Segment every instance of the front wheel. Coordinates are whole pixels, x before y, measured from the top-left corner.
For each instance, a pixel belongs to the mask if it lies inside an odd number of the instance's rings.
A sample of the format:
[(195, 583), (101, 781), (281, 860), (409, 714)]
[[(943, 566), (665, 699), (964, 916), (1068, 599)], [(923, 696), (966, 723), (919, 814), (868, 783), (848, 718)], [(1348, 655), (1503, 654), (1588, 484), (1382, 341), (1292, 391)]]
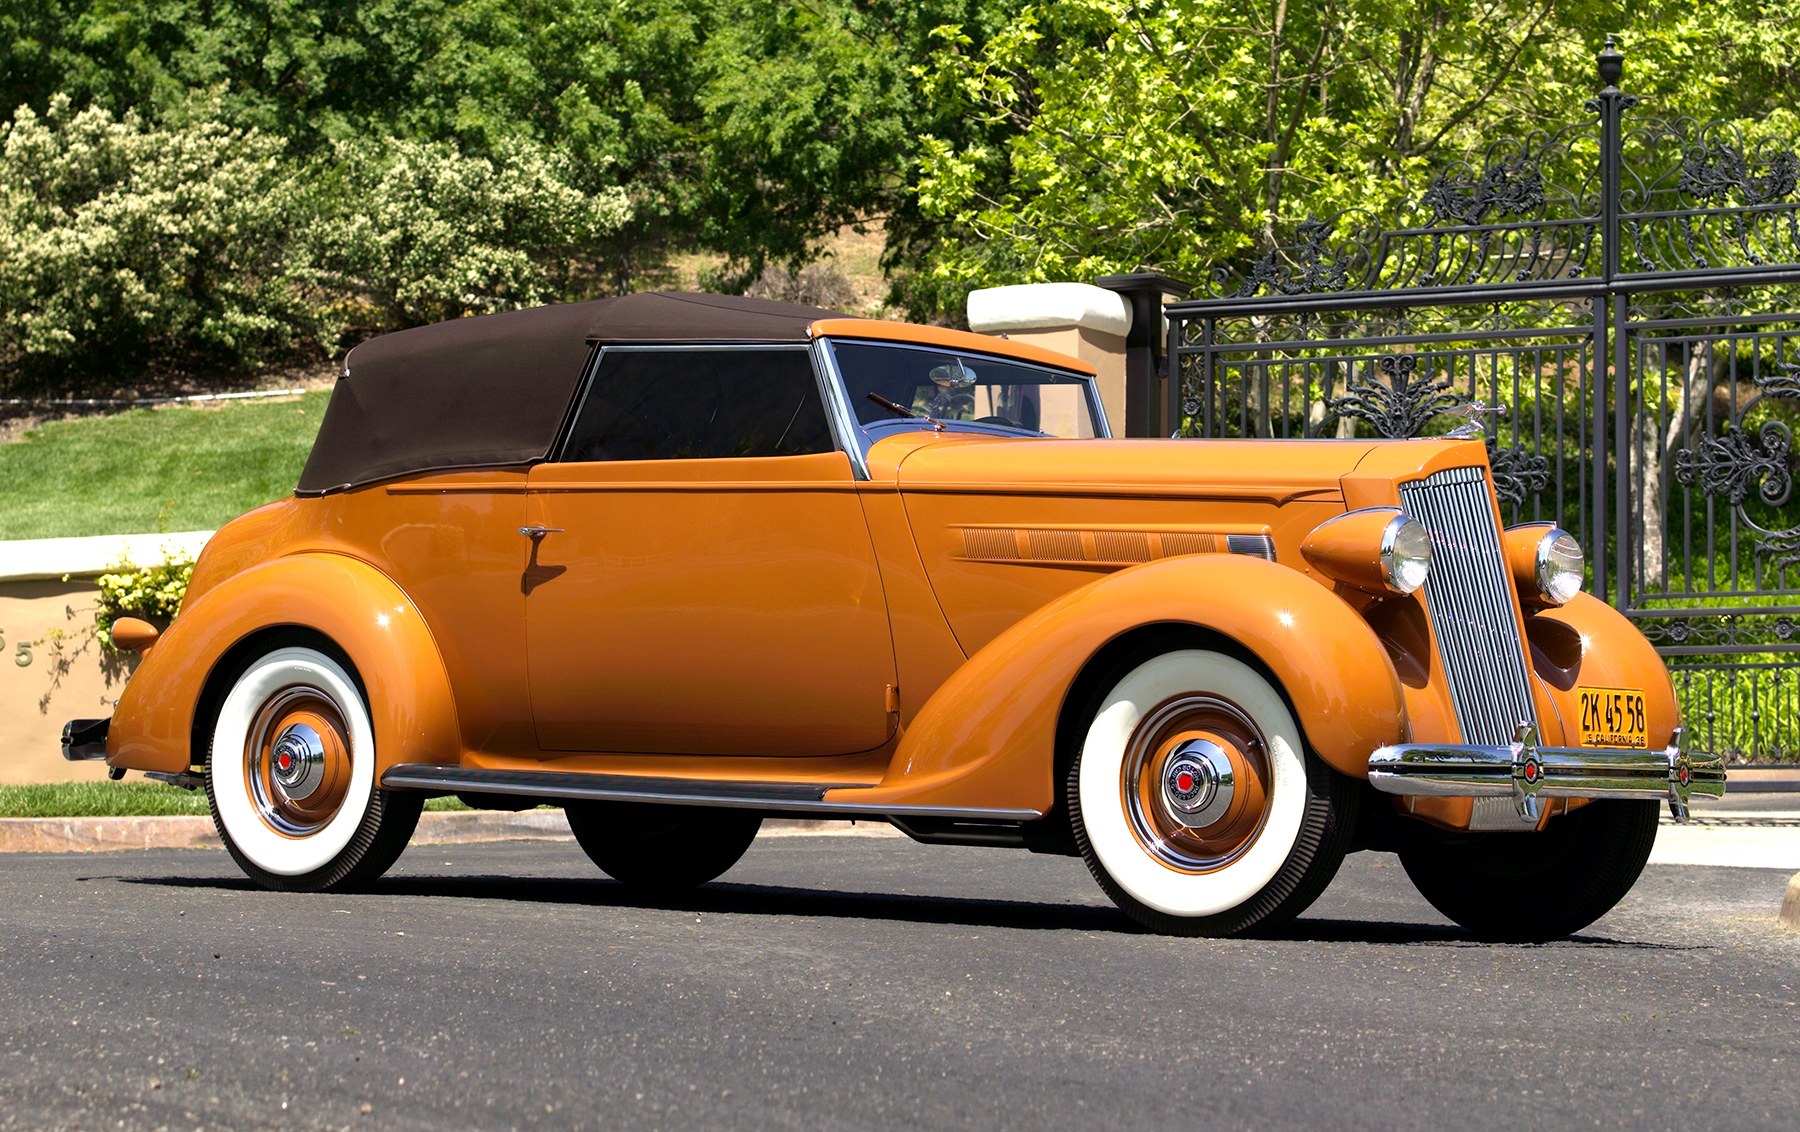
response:
[(378, 878), (403, 852), (420, 816), (423, 794), (378, 790), (373, 729), (365, 697), (345, 658), (309, 640), (307, 644), (272, 648), (248, 664), (225, 697), (214, 720), (204, 785), (217, 828), (230, 854), (247, 875), (266, 888), (290, 891), (317, 891), (354, 886)]
[(1399, 850), (1400, 861), (1421, 895), (1441, 913), (1478, 937), (1499, 941), (1538, 942), (1563, 937), (1585, 928), (1613, 908), (1637, 881), (1648, 859), (1657, 833), (1660, 805), (1658, 801), (1597, 800), (1553, 820), (1539, 832), (1455, 834), (1423, 828), (1412, 831)]
[(745, 810), (658, 804), (572, 801), (565, 804), (566, 818), (576, 839), (595, 865), (618, 882), (652, 892), (679, 890), (707, 883), (730, 869), (748, 849), (760, 827), (762, 816)]
[(1311, 904), (1334, 876), (1348, 847), (1356, 801), (1351, 783), (1306, 752), (1298, 726), (1280, 692), (1254, 668), (1231, 656), (1212, 651), (1179, 650), (1152, 657), (1130, 669), (1101, 697), (1068, 780), (1068, 799), (1077, 845), (1097, 881), (1126, 914), (1154, 931), (1185, 935), (1228, 935), (1290, 919)]

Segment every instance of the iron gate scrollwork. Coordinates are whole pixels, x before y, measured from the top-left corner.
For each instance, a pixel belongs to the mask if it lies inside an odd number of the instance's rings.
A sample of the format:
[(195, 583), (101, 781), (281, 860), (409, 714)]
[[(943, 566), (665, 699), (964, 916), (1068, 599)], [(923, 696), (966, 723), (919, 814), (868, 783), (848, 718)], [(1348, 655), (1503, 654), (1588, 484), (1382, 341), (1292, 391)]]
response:
[(1749, 137), (1739, 124), (1645, 117), (1619, 85), (1624, 60), (1611, 37), (1598, 58), (1603, 89), (1586, 104), (1588, 118), (1564, 129), (1495, 142), (1476, 158), (1438, 172), (1397, 226), (1357, 210), (1298, 224), (1293, 239), (1238, 271), (1215, 272), (1208, 297), (1169, 305), (1167, 424), (1185, 436), (1323, 437), (1431, 435), (1456, 426), (1485, 438), (1507, 521), (1556, 520), (1588, 547), (1593, 589), (1635, 621), (1667, 659), (1697, 743), (1742, 761), (1800, 761), (1800, 291), (1800, 157), (1787, 139)]

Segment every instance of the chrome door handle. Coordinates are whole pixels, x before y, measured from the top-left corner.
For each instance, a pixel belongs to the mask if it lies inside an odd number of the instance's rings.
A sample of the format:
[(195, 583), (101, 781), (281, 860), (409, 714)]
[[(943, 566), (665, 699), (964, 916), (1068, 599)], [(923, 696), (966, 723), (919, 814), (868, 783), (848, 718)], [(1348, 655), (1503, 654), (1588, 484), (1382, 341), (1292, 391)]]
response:
[(550, 533), (564, 533), (565, 528), (552, 528), (532, 525), (518, 528), (518, 533), (534, 541), (538, 540)]

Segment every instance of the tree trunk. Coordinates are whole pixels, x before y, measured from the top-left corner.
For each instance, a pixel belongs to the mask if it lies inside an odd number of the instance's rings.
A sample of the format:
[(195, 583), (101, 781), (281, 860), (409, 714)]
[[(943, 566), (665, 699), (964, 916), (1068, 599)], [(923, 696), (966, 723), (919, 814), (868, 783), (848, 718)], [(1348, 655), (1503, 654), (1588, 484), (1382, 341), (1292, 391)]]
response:
[[(1668, 396), (1666, 416), (1654, 412), (1646, 405), (1645, 374), (1638, 374), (1638, 411), (1632, 419), (1630, 451), (1633, 462), (1631, 481), (1635, 514), (1631, 515), (1638, 535), (1637, 554), (1631, 558), (1637, 588), (1644, 593), (1665, 593), (1671, 583), (1694, 589), (1697, 579), (1668, 577), (1667, 497), (1670, 490), (1670, 473), (1675, 457), (1708, 422), (1704, 418), (1711, 394), (1713, 357), (1710, 341), (1686, 350), (1674, 366), (1666, 352), (1659, 370), (1665, 376), (1674, 370), (1674, 380)], [(1679, 565), (1690, 565), (1697, 559), (1689, 553)], [(1701, 586), (1710, 586), (1710, 578), (1698, 581)]]

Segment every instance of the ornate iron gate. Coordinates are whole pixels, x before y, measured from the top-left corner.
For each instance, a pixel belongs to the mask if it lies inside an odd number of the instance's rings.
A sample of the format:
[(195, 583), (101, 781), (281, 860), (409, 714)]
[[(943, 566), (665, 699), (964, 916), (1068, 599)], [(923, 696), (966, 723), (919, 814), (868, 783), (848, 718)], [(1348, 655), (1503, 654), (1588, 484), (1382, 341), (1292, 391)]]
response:
[(1484, 431), (1508, 521), (1557, 520), (1588, 547), (1593, 589), (1634, 620), (1668, 660), (1697, 743), (1742, 761), (1800, 761), (1800, 507), (1794, 434), (1800, 415), (1800, 161), (1784, 141), (1749, 143), (1734, 125), (1641, 117), (1619, 85), (1623, 59), (1610, 37), (1598, 60), (1603, 88), (1587, 106), (1591, 119), (1563, 130), (1504, 140), (1434, 178), (1403, 225), (1390, 228), (1357, 211), (1299, 225), (1294, 240), (1239, 274), (1220, 272), (1208, 298), (1169, 305), (1169, 421), (1185, 435), (1286, 437), (1415, 436), (1474, 419)]

